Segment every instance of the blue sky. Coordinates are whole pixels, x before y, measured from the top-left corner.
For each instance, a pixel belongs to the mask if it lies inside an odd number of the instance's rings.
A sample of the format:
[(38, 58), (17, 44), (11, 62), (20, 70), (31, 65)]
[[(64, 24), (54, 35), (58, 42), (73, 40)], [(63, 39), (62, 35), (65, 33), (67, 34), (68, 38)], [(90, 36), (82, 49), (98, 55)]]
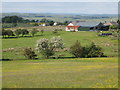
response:
[(71, 0), (2, 0), (2, 2), (119, 2), (120, 0), (73, 0), (75, 1)]
[(68, 13), (77, 14), (75, 13), (79, 14), (77, 13), (82, 14), (117, 14), (118, 12), (118, 3), (116, 2), (3, 2), (2, 5), (3, 12), (12, 12), (27, 13)]

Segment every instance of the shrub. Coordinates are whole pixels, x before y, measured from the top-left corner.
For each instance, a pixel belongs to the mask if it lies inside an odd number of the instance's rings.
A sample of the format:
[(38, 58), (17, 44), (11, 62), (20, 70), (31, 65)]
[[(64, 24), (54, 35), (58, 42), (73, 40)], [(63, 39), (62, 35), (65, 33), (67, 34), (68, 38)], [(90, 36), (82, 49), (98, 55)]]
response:
[(37, 56), (33, 50), (31, 49), (33, 48), (25, 48), (24, 51), (23, 55), (28, 59), (35, 59), (36, 55)]
[(87, 53), (88, 51), (87, 56), (88, 57), (100, 57), (104, 56), (104, 54), (101, 47), (97, 46), (93, 43), (87, 48)]
[(101, 47), (97, 46), (93, 43), (91, 45), (87, 47), (83, 47), (83, 50), (82, 57), (88, 58), (91, 57), (103, 57), (104, 55), (104, 54)]
[(44, 31), (45, 30), (41, 30), (41, 35), (43, 35)]
[(70, 53), (74, 55), (76, 58), (77, 56), (77, 58), (82, 56), (82, 48), (79, 41), (78, 40), (74, 43), (76, 44), (73, 44), (70, 48)]
[(54, 31), (53, 29), (53, 34), (58, 35), (59, 35), (58, 30), (56, 28)]
[(72, 53), (75, 57), (79, 58), (78, 57), (86, 58), (95, 57), (101, 57), (105, 56), (103, 52), (101, 47), (97, 46), (93, 43), (89, 46), (87, 47), (83, 47), (81, 46), (79, 41), (76, 41), (76, 43), (70, 47), (70, 53)]

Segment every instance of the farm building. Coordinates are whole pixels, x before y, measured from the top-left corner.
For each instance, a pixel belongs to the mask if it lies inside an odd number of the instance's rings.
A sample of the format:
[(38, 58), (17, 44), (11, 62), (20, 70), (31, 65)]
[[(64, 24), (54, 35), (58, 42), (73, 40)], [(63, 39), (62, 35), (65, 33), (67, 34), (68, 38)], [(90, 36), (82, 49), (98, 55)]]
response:
[(99, 24), (95, 26), (90, 28), (90, 29), (95, 30), (104, 30), (105, 31), (109, 29), (109, 26), (107, 25), (103, 25), (105, 24), (100, 22)]
[(77, 25), (75, 25), (72, 23), (68, 24), (68, 26), (66, 27), (66, 31), (78, 31), (78, 27), (81, 27)]
[(116, 22), (110, 22), (108, 23), (104, 23), (105, 27), (106, 26), (118, 25), (118, 23)]
[(70, 22), (66, 28), (66, 31), (89, 31), (91, 29), (89, 28), (95, 26), (99, 23), (97, 22), (93, 21), (95, 22), (91, 21), (78, 21), (80, 22), (76, 21), (71, 21), (71, 24)]
[(100, 22), (99, 24), (94, 27), (90, 27), (93, 29), (98, 30), (106, 30), (104, 31), (109, 30), (109, 27), (113, 25), (118, 25), (117, 22), (102, 23)]

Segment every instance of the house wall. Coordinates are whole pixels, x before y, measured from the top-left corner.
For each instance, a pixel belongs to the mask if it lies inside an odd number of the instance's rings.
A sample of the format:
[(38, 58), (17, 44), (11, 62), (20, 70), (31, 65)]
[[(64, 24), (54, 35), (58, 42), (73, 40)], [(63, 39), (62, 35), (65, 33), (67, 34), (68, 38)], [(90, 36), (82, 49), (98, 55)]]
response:
[(75, 31), (73, 30), (78, 31), (78, 28), (76, 27), (66, 27), (66, 31)]

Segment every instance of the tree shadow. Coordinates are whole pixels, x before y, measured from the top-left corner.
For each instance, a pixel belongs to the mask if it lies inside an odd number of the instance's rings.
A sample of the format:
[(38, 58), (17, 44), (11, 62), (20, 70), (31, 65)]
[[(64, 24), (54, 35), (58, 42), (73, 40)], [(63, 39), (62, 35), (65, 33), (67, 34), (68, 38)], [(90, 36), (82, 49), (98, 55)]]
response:
[(75, 58), (77, 57), (51, 57), (51, 59), (68, 59)]
[(0, 59), (0, 61), (13, 61), (13, 59)]
[(35, 35), (34, 37), (45, 36), (43, 35)]

